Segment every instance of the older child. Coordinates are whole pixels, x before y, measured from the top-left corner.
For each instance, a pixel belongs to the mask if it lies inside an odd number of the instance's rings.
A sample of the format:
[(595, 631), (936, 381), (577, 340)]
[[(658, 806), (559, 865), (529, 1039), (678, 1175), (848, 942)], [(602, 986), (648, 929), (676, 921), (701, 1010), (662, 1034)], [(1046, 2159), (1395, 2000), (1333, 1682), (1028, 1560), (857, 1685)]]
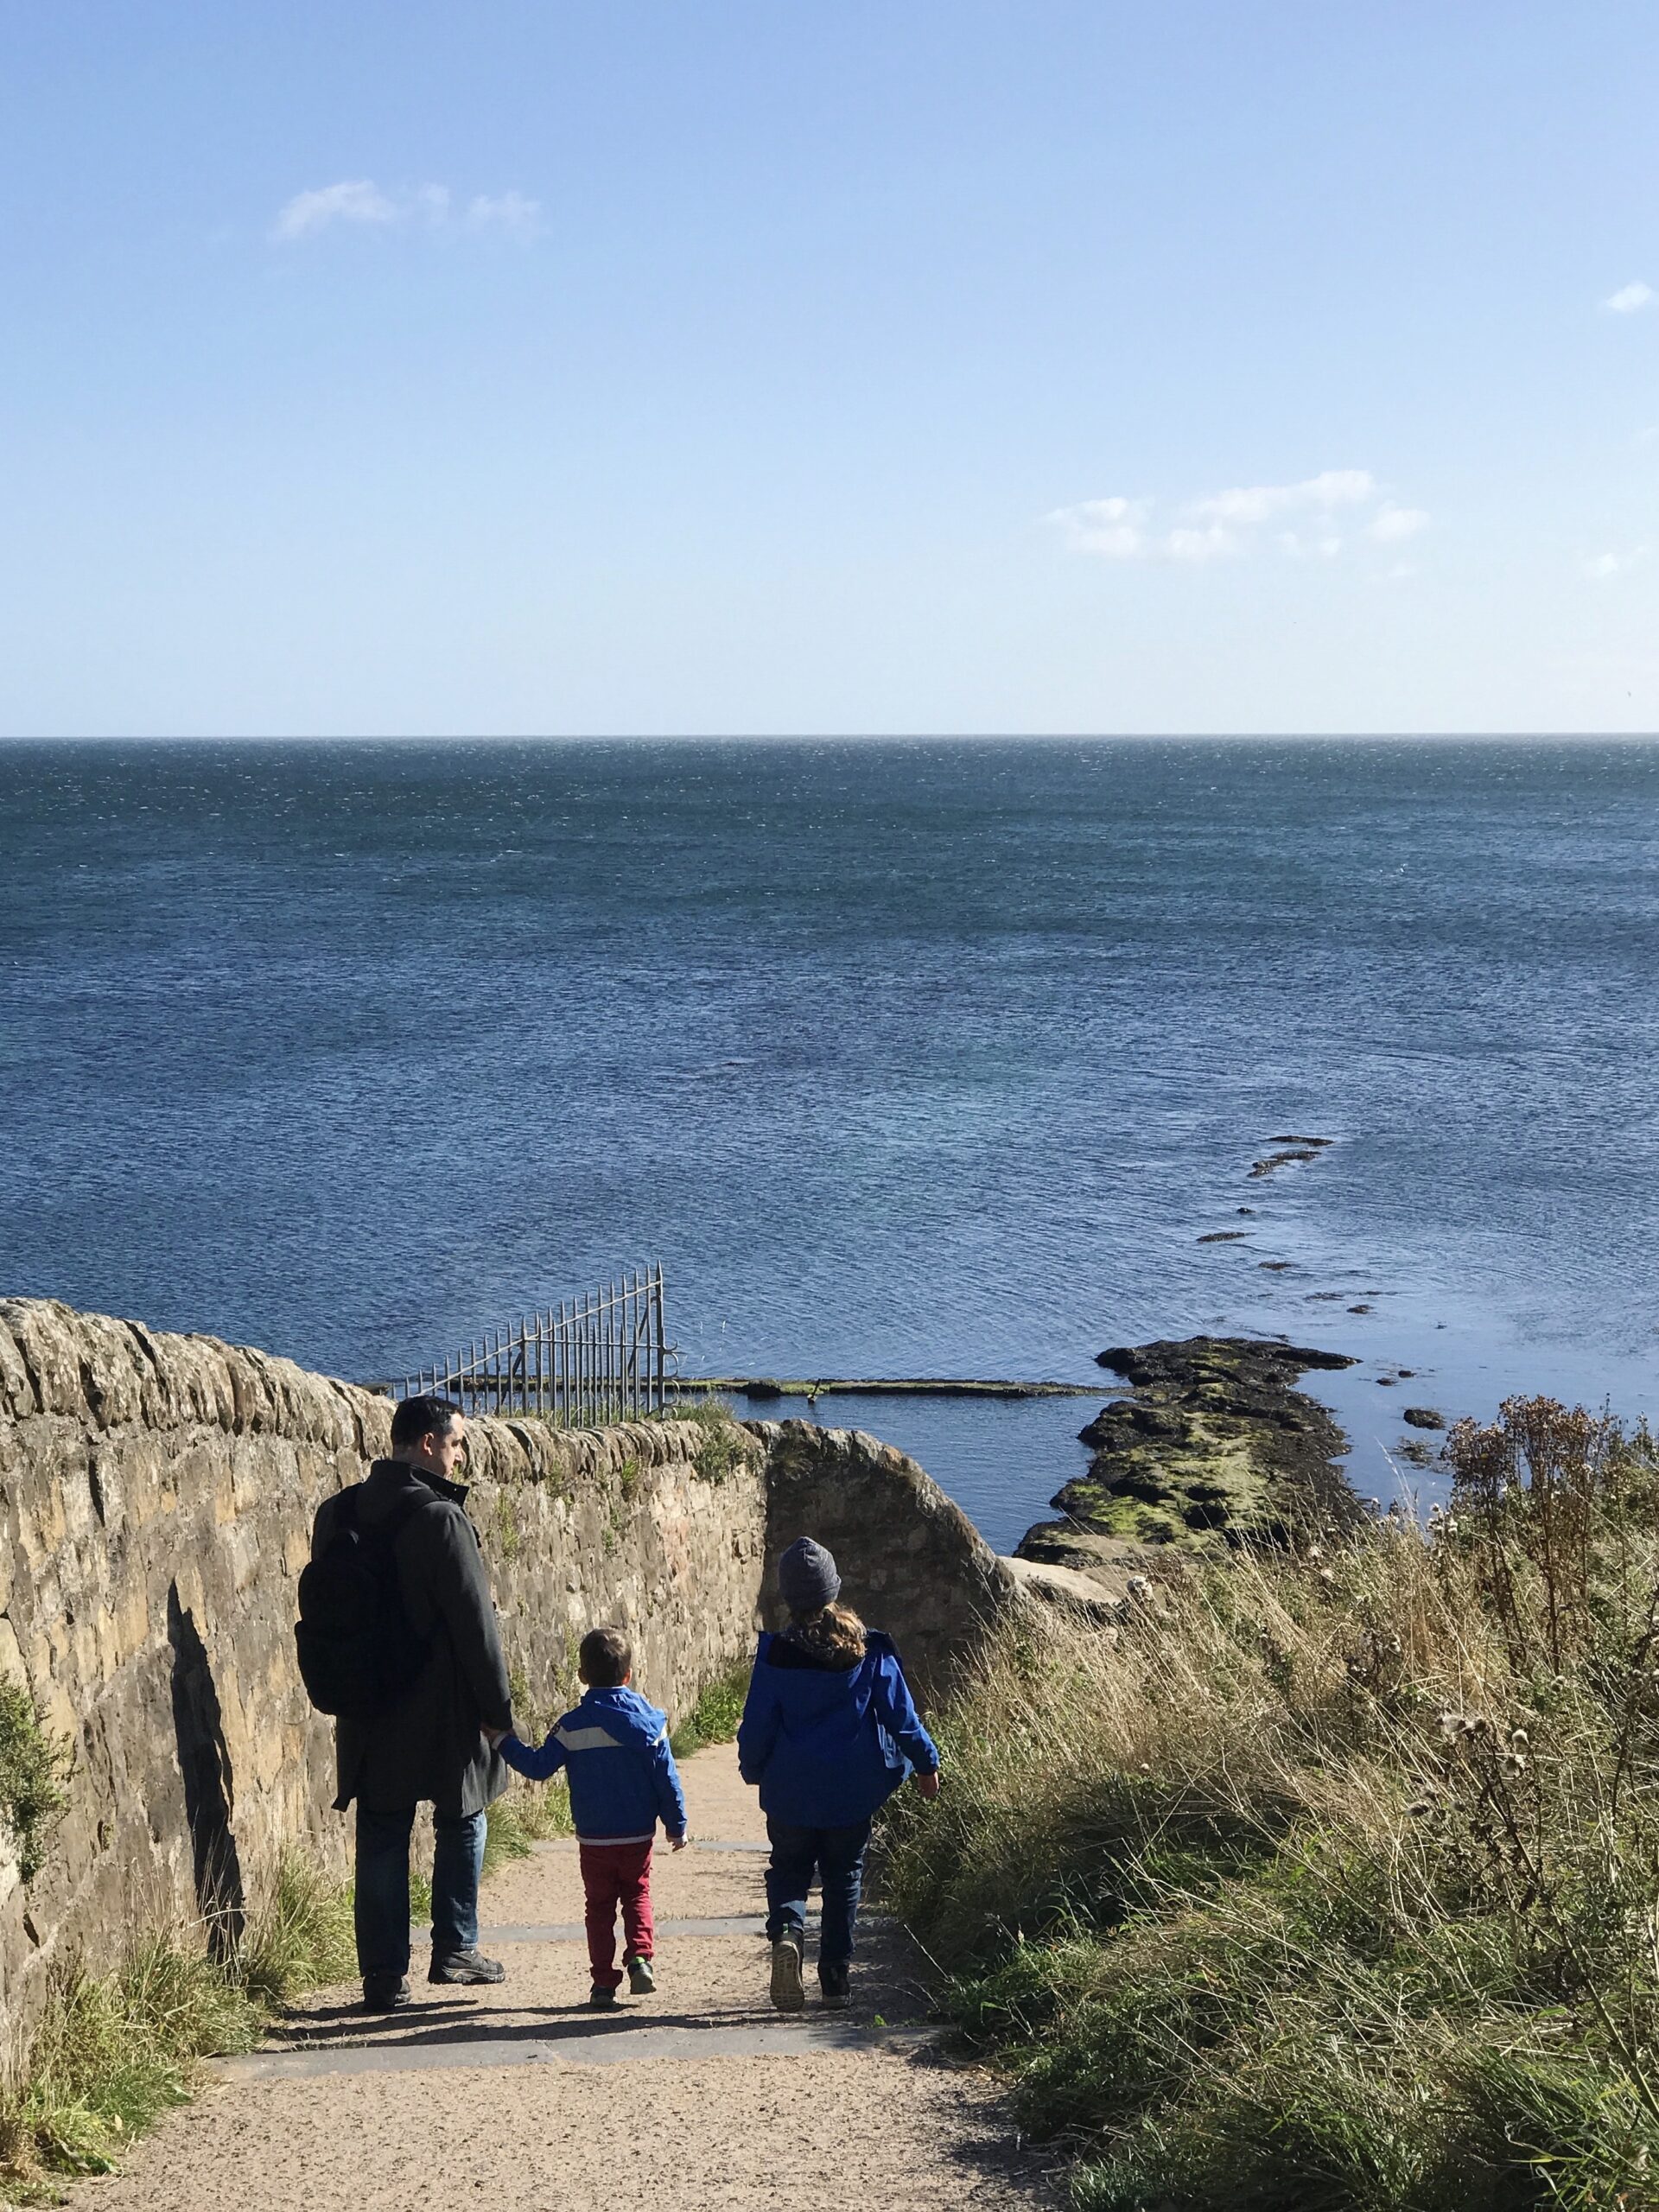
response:
[(589, 1631), (579, 1646), (578, 1671), (588, 1694), (550, 1730), (539, 1751), (531, 1751), (510, 1733), (497, 1746), (506, 1762), (526, 1778), (541, 1781), (566, 1766), (586, 1902), (586, 1924), (592, 1980), (589, 2004), (594, 2009), (613, 2009), (622, 1977), (615, 1964), (615, 1918), (620, 1905), (625, 1937), (623, 1959), (632, 1995), (653, 1992), (654, 1934), (649, 1884), (652, 1846), (658, 1817), (674, 1851), (687, 1842), (685, 1801), (668, 1740), (665, 1715), (631, 1688), (632, 1649), (620, 1630), (602, 1628)]
[(772, 2001), (779, 2011), (798, 2011), (804, 2003), (802, 1971), (806, 1902), (816, 1869), (823, 1891), (817, 1975), (825, 2007), (846, 2007), (863, 1862), (874, 1811), (913, 1774), (923, 1796), (938, 1795), (939, 1754), (918, 1715), (896, 1651), (887, 1636), (866, 1629), (855, 1613), (836, 1603), (841, 1586), (832, 1555), (805, 1537), (784, 1552), (779, 1566), (779, 1591), (791, 1620), (782, 1634), (761, 1634), (737, 1742), (741, 1777), (759, 1788), (772, 1848), (766, 1878)]

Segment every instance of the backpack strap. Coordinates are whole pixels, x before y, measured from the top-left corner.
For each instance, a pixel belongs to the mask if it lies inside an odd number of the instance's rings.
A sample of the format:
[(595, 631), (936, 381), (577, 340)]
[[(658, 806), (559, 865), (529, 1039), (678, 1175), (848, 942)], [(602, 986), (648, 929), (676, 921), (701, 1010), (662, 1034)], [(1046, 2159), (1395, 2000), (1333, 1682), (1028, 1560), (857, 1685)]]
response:
[(434, 1493), (401, 1499), (385, 1516), (372, 1525), (364, 1523), (361, 1515), (362, 1494), (368, 1486), (366, 1481), (359, 1481), (338, 1493), (340, 1513), (346, 1530), (355, 1532), (359, 1538), (391, 1544), (417, 1514), (447, 1502)]

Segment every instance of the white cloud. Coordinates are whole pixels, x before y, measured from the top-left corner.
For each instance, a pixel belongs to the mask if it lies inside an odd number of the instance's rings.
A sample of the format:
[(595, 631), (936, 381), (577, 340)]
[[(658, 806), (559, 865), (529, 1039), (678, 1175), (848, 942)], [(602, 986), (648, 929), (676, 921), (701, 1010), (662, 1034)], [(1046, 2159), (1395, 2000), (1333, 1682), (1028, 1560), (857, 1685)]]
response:
[(270, 233), (275, 240), (284, 242), (296, 240), (340, 222), (359, 225), (381, 226), (393, 223), (398, 219), (398, 210), (369, 180), (355, 180), (300, 193), (289, 200), (279, 213)]
[(379, 227), (416, 227), (435, 234), (493, 232), (527, 241), (540, 230), (540, 207), (536, 200), (513, 189), (497, 195), (474, 194), (458, 211), (448, 187), (429, 183), (399, 197), (390, 196), (369, 180), (353, 180), (298, 194), (280, 210), (270, 234), (276, 243), (293, 243), (339, 223)]
[(1366, 537), (1384, 544), (1398, 543), (1427, 527), (1430, 518), (1424, 510), (1402, 506), (1386, 496), (1369, 470), (1329, 470), (1291, 484), (1233, 487), (1177, 505), (1166, 524), (1154, 527), (1153, 499), (1118, 496), (1087, 500), (1052, 511), (1045, 519), (1062, 530), (1070, 550), (1118, 561), (1162, 561), (1191, 566), (1243, 555), (1262, 543), (1261, 525), (1277, 517), (1305, 516), (1305, 525), (1275, 531), (1273, 539), (1288, 558), (1333, 560), (1344, 553), (1345, 540), (1332, 526), (1339, 510), (1371, 508), (1369, 520), (1355, 516)]
[(475, 230), (495, 229), (522, 238), (532, 237), (540, 230), (540, 209), (537, 201), (512, 190), (498, 196), (477, 195), (468, 202), (466, 216), (467, 227)]
[(1617, 314), (1624, 315), (1636, 312), (1653, 304), (1659, 295), (1646, 283), (1638, 280), (1631, 282), (1613, 293), (1602, 302), (1605, 308)]
[(1627, 571), (1644, 562), (1648, 556), (1648, 548), (1639, 546), (1626, 552), (1605, 551), (1597, 556), (1586, 557), (1581, 564), (1586, 576), (1595, 581), (1604, 581)]
[(1319, 557), (1328, 559), (1336, 557), (1343, 549), (1344, 539), (1332, 533), (1308, 536), (1295, 531), (1277, 532), (1277, 542), (1287, 555), (1294, 558)]
[(1232, 555), (1239, 550), (1236, 537), (1217, 522), (1203, 528), (1179, 527), (1171, 530), (1162, 542), (1161, 549), (1171, 561), (1200, 563)]
[(1054, 511), (1045, 518), (1063, 529), (1071, 550), (1111, 559), (1139, 558), (1146, 549), (1141, 527), (1150, 502), (1119, 497), (1083, 502)]
[(1236, 487), (1192, 503), (1190, 512), (1194, 517), (1243, 524), (1257, 524), (1280, 513), (1303, 508), (1325, 509), (1367, 501), (1376, 495), (1377, 487), (1370, 472), (1360, 470), (1331, 470), (1293, 485)]
[(1428, 525), (1431, 518), (1426, 511), (1398, 505), (1386, 499), (1366, 528), (1366, 534), (1378, 543), (1400, 543), (1415, 535)]

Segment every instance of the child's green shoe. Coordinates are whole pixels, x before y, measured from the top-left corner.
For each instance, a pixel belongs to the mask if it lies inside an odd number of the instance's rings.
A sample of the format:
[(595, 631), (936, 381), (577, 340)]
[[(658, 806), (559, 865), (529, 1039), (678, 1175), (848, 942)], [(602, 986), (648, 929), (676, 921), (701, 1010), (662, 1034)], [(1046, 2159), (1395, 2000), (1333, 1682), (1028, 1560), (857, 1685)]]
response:
[(656, 1985), (652, 1961), (643, 1958), (633, 1958), (626, 1962), (630, 1992), (637, 1997), (654, 1993)]
[(618, 2009), (618, 1999), (616, 1991), (613, 1988), (594, 1984), (592, 1988), (588, 2005), (588, 2009), (600, 2010)]

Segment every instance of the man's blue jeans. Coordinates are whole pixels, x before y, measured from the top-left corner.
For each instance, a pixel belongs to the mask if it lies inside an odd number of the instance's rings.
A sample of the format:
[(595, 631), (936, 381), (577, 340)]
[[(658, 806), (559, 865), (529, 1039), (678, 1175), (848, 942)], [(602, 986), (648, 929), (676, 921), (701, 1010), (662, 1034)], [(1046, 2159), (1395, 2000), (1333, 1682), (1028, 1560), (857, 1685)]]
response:
[[(416, 1808), (378, 1812), (359, 1806), (357, 1812), (354, 1921), (359, 1972), (364, 1978), (399, 1979), (407, 1973), (410, 1957), (410, 1843)], [(435, 1815), (435, 1853), (432, 1883), (432, 1946), (435, 1957), (442, 1958), (475, 1948), (478, 1938), (477, 1903), (486, 1827), (486, 1814)]]
[(804, 1937), (807, 1899), (816, 1870), (821, 1882), (823, 1897), (818, 1967), (842, 1966), (853, 1956), (855, 1925), (860, 1901), (863, 1859), (871, 1834), (871, 1820), (837, 1827), (802, 1827), (767, 1817), (767, 1833), (772, 1847), (766, 1878), (769, 1912), (766, 1934), (774, 1942), (787, 1931)]

